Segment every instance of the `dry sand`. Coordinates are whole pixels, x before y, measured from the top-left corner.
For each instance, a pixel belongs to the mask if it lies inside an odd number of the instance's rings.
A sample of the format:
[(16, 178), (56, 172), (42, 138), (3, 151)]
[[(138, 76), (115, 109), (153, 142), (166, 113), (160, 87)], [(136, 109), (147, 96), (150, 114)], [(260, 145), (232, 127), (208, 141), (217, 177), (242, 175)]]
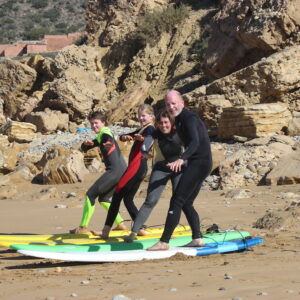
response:
[[(256, 229), (252, 227), (253, 223), (265, 214), (267, 209), (283, 208), (291, 202), (289, 198), (282, 199), (281, 194), (291, 192), (300, 195), (300, 185), (288, 185), (290, 186), (260, 187), (247, 187), (253, 193), (253, 197), (246, 199), (225, 199), (224, 191), (201, 191), (196, 201), (195, 205), (201, 216), (203, 225), (207, 226), (217, 222), (222, 230), (235, 228), (248, 231), (254, 236), (264, 237), (264, 244), (254, 247), (252, 251), (238, 253), (213, 255), (204, 257), (187, 257), (178, 255), (169, 259), (122, 263), (75, 263), (45, 260), (26, 257), (5, 248), (0, 249), (0, 299), (10, 300), (17, 299), (27, 300), (40, 299), (54, 300), (63, 299), (111, 299), (115, 295), (122, 294), (132, 299), (235, 299), (256, 299), (262, 297), (266, 299), (300, 299), (300, 247), (299, 216), (293, 214), (294, 222), (288, 222), (278, 230)], [(97, 174), (87, 176), (85, 183), (56, 186), (58, 197), (41, 200), (41, 191), (45, 186), (26, 184), (18, 186), (18, 195), (12, 199), (0, 200), (0, 234), (30, 233), (39, 234), (66, 232), (78, 225), (81, 217), (84, 193)], [(161, 199), (146, 225), (158, 225), (164, 223), (170, 192), (170, 186)], [(105, 211), (98, 204), (91, 225), (92, 229), (101, 229), (105, 218)], [(143, 185), (135, 200), (139, 208), (144, 198), (146, 184)], [(121, 211), (125, 219), (129, 219), (123, 205)], [(76, 197), (67, 198), (67, 194), (72, 191), (76, 193)], [(65, 204), (67, 208), (54, 208), (58, 204)], [(186, 224), (186, 219), (182, 216), (181, 223)], [(225, 280), (226, 274), (231, 278)]]

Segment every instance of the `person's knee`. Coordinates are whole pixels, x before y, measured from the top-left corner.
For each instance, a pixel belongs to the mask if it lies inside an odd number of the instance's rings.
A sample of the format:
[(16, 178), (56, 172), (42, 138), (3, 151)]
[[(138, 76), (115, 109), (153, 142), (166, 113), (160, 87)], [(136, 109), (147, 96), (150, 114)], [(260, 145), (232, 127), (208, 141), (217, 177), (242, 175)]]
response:
[(157, 204), (158, 200), (159, 199), (149, 199), (145, 201), (144, 206), (148, 208), (152, 208)]

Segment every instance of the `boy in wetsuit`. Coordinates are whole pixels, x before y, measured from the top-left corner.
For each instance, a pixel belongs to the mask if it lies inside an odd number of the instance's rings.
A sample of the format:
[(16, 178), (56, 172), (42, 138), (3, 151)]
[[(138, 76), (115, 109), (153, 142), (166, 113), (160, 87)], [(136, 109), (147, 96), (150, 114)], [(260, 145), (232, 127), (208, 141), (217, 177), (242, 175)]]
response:
[[(141, 183), (145, 177), (147, 172), (147, 159), (143, 157), (141, 150), (142, 145), (145, 137), (152, 135), (155, 130), (153, 126), (154, 112), (152, 107), (147, 104), (141, 104), (138, 109), (138, 116), (141, 126), (139, 129), (129, 134), (122, 135), (120, 138), (121, 141), (134, 141), (133, 145), (130, 152), (128, 163), (128, 167), (118, 183), (112, 198), (112, 202), (108, 212), (104, 227), (101, 232), (92, 232), (96, 235), (101, 235), (104, 239), (108, 237), (114, 220), (119, 210), (122, 199), (132, 220), (136, 218), (138, 211), (133, 201), (135, 195)], [(140, 229), (139, 235), (144, 235), (147, 233)]]
[[(85, 233), (89, 231), (87, 228), (95, 209), (95, 204), (97, 196), (101, 206), (108, 210), (110, 206), (110, 202), (109, 200), (113, 194), (116, 186), (126, 169), (126, 164), (118, 145), (110, 129), (105, 126), (106, 120), (106, 116), (99, 112), (94, 112), (89, 115), (89, 120), (93, 131), (99, 135), (92, 141), (84, 141), (81, 147), (84, 152), (95, 147), (99, 147), (106, 171), (89, 189), (86, 194), (86, 195), (82, 218), (80, 226), (70, 231), (70, 233)], [(116, 229), (121, 230), (126, 229), (125, 225), (121, 216), (117, 214), (114, 220), (117, 225)]]

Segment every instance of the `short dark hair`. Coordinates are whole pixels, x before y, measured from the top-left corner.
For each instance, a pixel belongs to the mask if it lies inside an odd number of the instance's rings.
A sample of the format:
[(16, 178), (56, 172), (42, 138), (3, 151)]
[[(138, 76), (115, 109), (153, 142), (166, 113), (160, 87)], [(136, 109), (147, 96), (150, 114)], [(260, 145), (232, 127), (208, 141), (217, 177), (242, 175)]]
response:
[(88, 117), (88, 119), (89, 121), (93, 119), (97, 119), (104, 123), (106, 123), (107, 119), (107, 116), (104, 114), (98, 111), (93, 111), (95, 112), (91, 112)]
[(174, 133), (175, 129), (175, 118), (171, 115), (170, 115), (166, 109), (162, 109), (156, 114), (155, 118), (156, 128), (158, 123), (161, 119), (162, 118), (167, 118), (169, 119), (172, 126), (172, 130)]

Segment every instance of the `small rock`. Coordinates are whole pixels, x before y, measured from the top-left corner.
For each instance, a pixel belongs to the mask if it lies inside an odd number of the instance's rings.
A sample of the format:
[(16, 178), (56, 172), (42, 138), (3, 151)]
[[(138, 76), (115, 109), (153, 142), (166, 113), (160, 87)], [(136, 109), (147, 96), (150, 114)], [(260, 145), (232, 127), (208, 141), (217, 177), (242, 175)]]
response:
[(47, 300), (54, 300), (57, 299), (53, 296), (48, 296), (44, 299)]
[(225, 287), (221, 287), (217, 290), (224, 291), (228, 289)]
[(84, 280), (80, 282), (82, 283), (80, 284), (87, 285), (91, 282), (88, 280)]
[(242, 298), (241, 297), (237, 297), (235, 296), (231, 299), (234, 300), (242, 300)]
[(57, 204), (53, 207), (56, 208), (64, 208), (62, 209), (67, 208), (67, 206), (63, 204)]
[(295, 291), (291, 290), (287, 290), (286, 292), (290, 294), (291, 294)]
[(268, 294), (268, 293), (260, 291), (260, 292), (257, 293), (258, 296), (267, 296)]
[(68, 198), (72, 197), (76, 197), (76, 193), (75, 192), (72, 192), (68, 193), (66, 197)]
[(124, 295), (120, 294), (118, 295), (116, 295), (112, 297), (112, 300), (131, 300), (131, 299)]
[(73, 292), (72, 294), (71, 292), (71, 297), (77, 297), (78, 295), (78, 294)]
[(165, 271), (171, 273), (175, 271), (171, 269), (167, 269), (169, 270), (167, 270)]
[(176, 292), (177, 290), (177, 288), (171, 288), (170, 291), (172, 292)]
[(232, 279), (233, 277), (231, 275), (225, 274), (224, 277), (224, 279)]
[(62, 272), (62, 268), (60, 267), (56, 267), (55, 269), (57, 273), (61, 273)]
[(38, 273), (43, 274), (47, 273), (46, 272), (45, 270), (39, 270)]

